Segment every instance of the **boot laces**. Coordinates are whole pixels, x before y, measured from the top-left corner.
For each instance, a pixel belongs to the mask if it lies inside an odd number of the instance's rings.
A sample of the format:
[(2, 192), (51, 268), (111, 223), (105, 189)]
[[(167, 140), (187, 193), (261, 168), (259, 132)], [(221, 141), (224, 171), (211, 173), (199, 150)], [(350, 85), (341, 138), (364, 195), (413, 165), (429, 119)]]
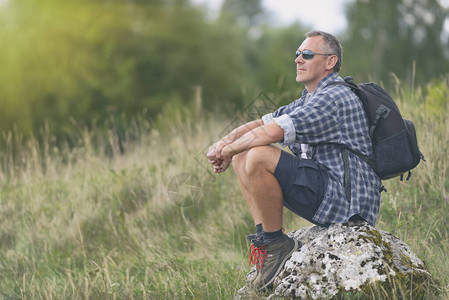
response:
[(249, 265), (253, 264), (255, 265), (257, 269), (261, 270), (262, 269), (264, 260), (267, 256), (267, 251), (263, 248), (265, 248), (265, 245), (258, 247), (253, 244), (252, 244), (250, 248), (250, 258)]

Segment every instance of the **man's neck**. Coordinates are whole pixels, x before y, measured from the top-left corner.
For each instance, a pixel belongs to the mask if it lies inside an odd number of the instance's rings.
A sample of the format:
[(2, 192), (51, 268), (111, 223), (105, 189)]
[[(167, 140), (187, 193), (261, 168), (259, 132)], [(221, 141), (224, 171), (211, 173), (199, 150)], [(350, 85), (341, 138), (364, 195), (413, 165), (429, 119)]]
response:
[(313, 93), (316, 89), (320, 82), (329, 75), (333, 73), (333, 71), (329, 71), (329, 72), (324, 73), (322, 77), (318, 80), (313, 82), (313, 83), (304, 84), (305, 88), (307, 89), (308, 93)]

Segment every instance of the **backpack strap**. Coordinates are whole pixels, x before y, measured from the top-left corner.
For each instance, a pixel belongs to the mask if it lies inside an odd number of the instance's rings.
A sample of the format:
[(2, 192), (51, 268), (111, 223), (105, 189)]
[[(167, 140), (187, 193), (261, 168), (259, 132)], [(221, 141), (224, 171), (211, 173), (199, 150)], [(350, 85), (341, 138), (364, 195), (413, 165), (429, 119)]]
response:
[[(329, 84), (328, 85), (328, 86), (335, 85), (342, 85), (347, 87), (351, 89), (357, 96), (359, 100), (362, 104), (365, 115), (367, 118), (369, 128), (369, 133), (370, 137), (372, 137), (375, 129), (377, 127), (378, 121), (381, 117), (386, 118), (390, 112), (388, 108), (383, 108), (377, 111), (376, 112), (376, 116), (375, 120), (370, 121), (367, 114), (366, 113), (368, 106), (367, 100), (365, 96), (361, 90), (354, 82), (352, 77), (351, 76), (347, 76), (344, 78), (344, 82), (340, 81), (335, 81)], [(370, 126), (369, 124), (373, 124)]]
[(344, 162), (344, 180), (345, 192), (346, 198), (349, 203), (351, 202), (351, 177), (350, 173), (349, 164), (348, 149), (346, 146), (342, 145), (342, 151), (341, 149), (343, 164)]
[(360, 159), (364, 161), (375, 171), (376, 171), (375, 166), (375, 160), (371, 157), (357, 152), (351, 149), (350, 149), (343, 145), (348, 151), (354, 154), (360, 158)]
[(327, 86), (336, 85), (342, 85), (347, 87), (351, 89), (358, 95), (359, 88), (358, 87), (354, 82), (352, 77), (350, 76), (346, 76), (344, 79), (344, 81), (335, 81), (328, 84)]

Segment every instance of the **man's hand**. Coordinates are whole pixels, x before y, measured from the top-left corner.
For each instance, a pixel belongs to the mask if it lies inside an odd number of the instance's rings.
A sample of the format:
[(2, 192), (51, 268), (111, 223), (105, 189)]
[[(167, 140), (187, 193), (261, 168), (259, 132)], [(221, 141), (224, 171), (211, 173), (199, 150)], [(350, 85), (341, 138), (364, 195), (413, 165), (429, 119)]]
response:
[(284, 132), (282, 128), (274, 122), (262, 126), (262, 121), (254, 121), (252, 124), (251, 130), (246, 130), (246, 133), (242, 135), (237, 139), (223, 139), (211, 146), (207, 154), (208, 161), (214, 166), (214, 172), (219, 173), (223, 172), (228, 168), (232, 161), (232, 157), (237, 154), (258, 146), (268, 145), (281, 140), (284, 136)]
[[(223, 172), (228, 168), (232, 161), (233, 154), (231, 150), (230, 152), (230, 147), (222, 140), (220, 140), (220, 141), (211, 146), (208, 151), (207, 156), (208, 160), (214, 167), (214, 173), (219, 173)], [(226, 148), (227, 150), (224, 149)]]
[(227, 145), (223, 140), (221, 140), (211, 146), (208, 151), (207, 156), (209, 163), (210, 163), (215, 166), (220, 164), (223, 158), (222, 159), (221, 153), (222, 149)]
[(214, 164), (214, 173), (220, 173), (226, 171), (226, 170), (230, 165), (232, 161), (232, 157), (236, 154), (232, 151), (232, 149), (230, 145), (226, 145), (228, 146), (223, 147), (220, 154), (221, 158), (221, 160), (216, 164)]

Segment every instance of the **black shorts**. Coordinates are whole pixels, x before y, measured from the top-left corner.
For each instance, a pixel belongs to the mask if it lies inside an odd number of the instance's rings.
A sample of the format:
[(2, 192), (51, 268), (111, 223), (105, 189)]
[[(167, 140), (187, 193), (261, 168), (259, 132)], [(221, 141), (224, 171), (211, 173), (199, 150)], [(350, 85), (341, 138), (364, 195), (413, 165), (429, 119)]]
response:
[(327, 226), (330, 224), (321, 224), (316, 222), (312, 219), (316, 212), (320, 206), (327, 188), (328, 176), (326, 167), (310, 159), (302, 159), (282, 150), (281, 155), (274, 174), (280, 184), (283, 194), (283, 205), (295, 213), (314, 224), (322, 226)]

